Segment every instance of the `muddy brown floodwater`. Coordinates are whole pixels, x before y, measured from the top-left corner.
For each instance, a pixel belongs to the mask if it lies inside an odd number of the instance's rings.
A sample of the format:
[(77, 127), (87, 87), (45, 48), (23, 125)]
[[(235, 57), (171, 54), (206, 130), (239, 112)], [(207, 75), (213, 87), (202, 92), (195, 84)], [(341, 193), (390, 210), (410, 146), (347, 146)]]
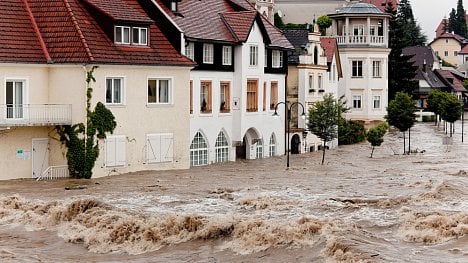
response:
[(59, 180), (55, 181), (13, 180), (0, 182), (0, 262), (283, 262), (468, 262), (468, 137), (462, 145), (459, 128), (450, 140), (443, 131), (430, 124), (419, 123), (411, 131), (411, 147), (416, 153), (402, 156), (403, 140), (399, 132), (393, 131), (386, 135), (384, 144), (376, 149), (373, 159), (369, 158), (371, 149), (368, 143), (341, 147), (326, 152), (326, 165), (320, 165), (321, 153), (311, 153), (291, 156), (291, 169), (285, 169), (285, 156), (265, 159), (199, 167), (188, 170), (132, 173), (87, 180)]

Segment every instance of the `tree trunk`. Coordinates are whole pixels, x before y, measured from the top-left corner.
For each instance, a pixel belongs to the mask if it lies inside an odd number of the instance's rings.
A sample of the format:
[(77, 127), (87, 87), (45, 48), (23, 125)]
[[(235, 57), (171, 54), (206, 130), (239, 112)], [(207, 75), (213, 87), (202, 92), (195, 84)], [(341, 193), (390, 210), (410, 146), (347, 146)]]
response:
[(375, 147), (376, 146), (372, 146), (372, 150), (370, 158), (373, 158), (373, 154)]
[(410, 129), (408, 129), (409, 134), (408, 139), (408, 144), (409, 146), (408, 151), (408, 155), (411, 154), (411, 136)]
[(405, 132), (403, 132), (404, 147), (404, 150), (403, 154), (406, 154), (406, 145), (405, 136)]
[(323, 165), (324, 164), (325, 154), (326, 146), (325, 148), (326, 144), (325, 146), (326, 143), (324, 139), (323, 145), (323, 149), (322, 162), (321, 164)]
[(452, 129), (453, 127), (453, 123), (450, 123), (450, 137), (452, 137), (452, 133), (453, 129)]

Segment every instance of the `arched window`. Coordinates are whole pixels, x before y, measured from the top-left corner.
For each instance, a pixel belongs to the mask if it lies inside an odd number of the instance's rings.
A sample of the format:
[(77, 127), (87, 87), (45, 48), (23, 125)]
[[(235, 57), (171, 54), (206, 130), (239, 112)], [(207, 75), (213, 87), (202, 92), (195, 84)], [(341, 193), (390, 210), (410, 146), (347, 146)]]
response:
[(263, 158), (263, 141), (262, 139), (258, 139), (257, 143), (256, 152), (256, 158), (259, 159)]
[(216, 163), (220, 163), (229, 161), (229, 145), (225, 135), (222, 131), (218, 134), (215, 146), (216, 154)]
[(275, 136), (276, 135), (272, 134), (269, 141), (269, 156), (275, 156), (276, 154), (276, 141)]
[(190, 148), (190, 158), (191, 166), (198, 166), (207, 165), (208, 163), (208, 147), (205, 139), (201, 133), (197, 132), (194, 138), (191, 143)]
[(314, 57), (313, 55), (314, 64), (317, 65), (318, 63), (318, 49), (316, 45), (314, 48)]

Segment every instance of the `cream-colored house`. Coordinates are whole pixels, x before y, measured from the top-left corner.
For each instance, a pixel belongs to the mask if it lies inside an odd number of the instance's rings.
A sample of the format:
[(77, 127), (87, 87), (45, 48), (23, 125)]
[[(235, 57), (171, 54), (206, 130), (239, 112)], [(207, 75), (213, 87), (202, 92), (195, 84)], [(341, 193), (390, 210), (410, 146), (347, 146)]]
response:
[(390, 15), (380, 10), (379, 8), (372, 4), (357, 2), (359, 3), (353, 3), (328, 16), (332, 19), (331, 35), (337, 39), (340, 55), (341, 64), (343, 72), (343, 79), (339, 82), (338, 93), (339, 97), (344, 96), (350, 109), (345, 115), (344, 113), (345, 118), (361, 121), (367, 126), (372, 126), (374, 123), (383, 121), (388, 103), (388, 56), (390, 52), (388, 45), (389, 36), (388, 31), (389, 21)]
[(194, 63), (178, 53), (161, 31), (157, 23), (146, 14), (136, 0), (115, 1), (112, 7), (100, 1), (81, 0), (69, 0), (70, 5), (66, 6), (62, 2), (27, 0), (5, 3), (0, 1), (0, 8), (5, 11), (7, 7), (15, 12), (15, 21), (11, 23), (6, 12), (0, 12), (0, 80), (0, 170), (0, 179), (31, 178), (67, 175), (66, 148), (59, 142), (55, 129), (55, 125), (68, 125), (86, 122), (86, 73), (93, 66), (98, 66), (94, 73), (92, 105), (102, 101), (116, 117), (117, 127), (112, 135), (99, 142), (100, 154), (93, 171), (95, 177), (142, 170), (177, 169), (189, 168), (189, 155), (187, 151), (189, 144), (189, 100), (187, 96), (190, 70)]
[(445, 32), (433, 40), (429, 45), (434, 51), (436, 56), (445, 61), (455, 66), (461, 65), (466, 62), (461, 63), (459, 54), (462, 50), (464, 43), (465, 39), (462, 37), (456, 34)]

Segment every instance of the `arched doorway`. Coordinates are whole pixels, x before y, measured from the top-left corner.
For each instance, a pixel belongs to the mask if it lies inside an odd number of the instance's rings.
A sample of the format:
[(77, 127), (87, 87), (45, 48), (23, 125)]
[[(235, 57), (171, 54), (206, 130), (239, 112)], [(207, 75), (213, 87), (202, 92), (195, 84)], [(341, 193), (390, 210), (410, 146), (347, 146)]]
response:
[[(246, 131), (246, 132), (243, 138), (242, 144), (241, 145), (236, 147), (236, 158), (241, 159), (256, 159), (258, 154), (257, 151), (257, 146), (262, 147), (263, 147), (263, 141), (259, 135), (255, 128), (251, 128)], [(262, 152), (262, 157), (263, 155), (263, 150)]]
[(291, 154), (299, 154), (300, 152), (300, 145), (301, 143), (300, 138), (298, 134), (294, 134), (291, 140), (291, 145), (290, 143), (291, 150)]

